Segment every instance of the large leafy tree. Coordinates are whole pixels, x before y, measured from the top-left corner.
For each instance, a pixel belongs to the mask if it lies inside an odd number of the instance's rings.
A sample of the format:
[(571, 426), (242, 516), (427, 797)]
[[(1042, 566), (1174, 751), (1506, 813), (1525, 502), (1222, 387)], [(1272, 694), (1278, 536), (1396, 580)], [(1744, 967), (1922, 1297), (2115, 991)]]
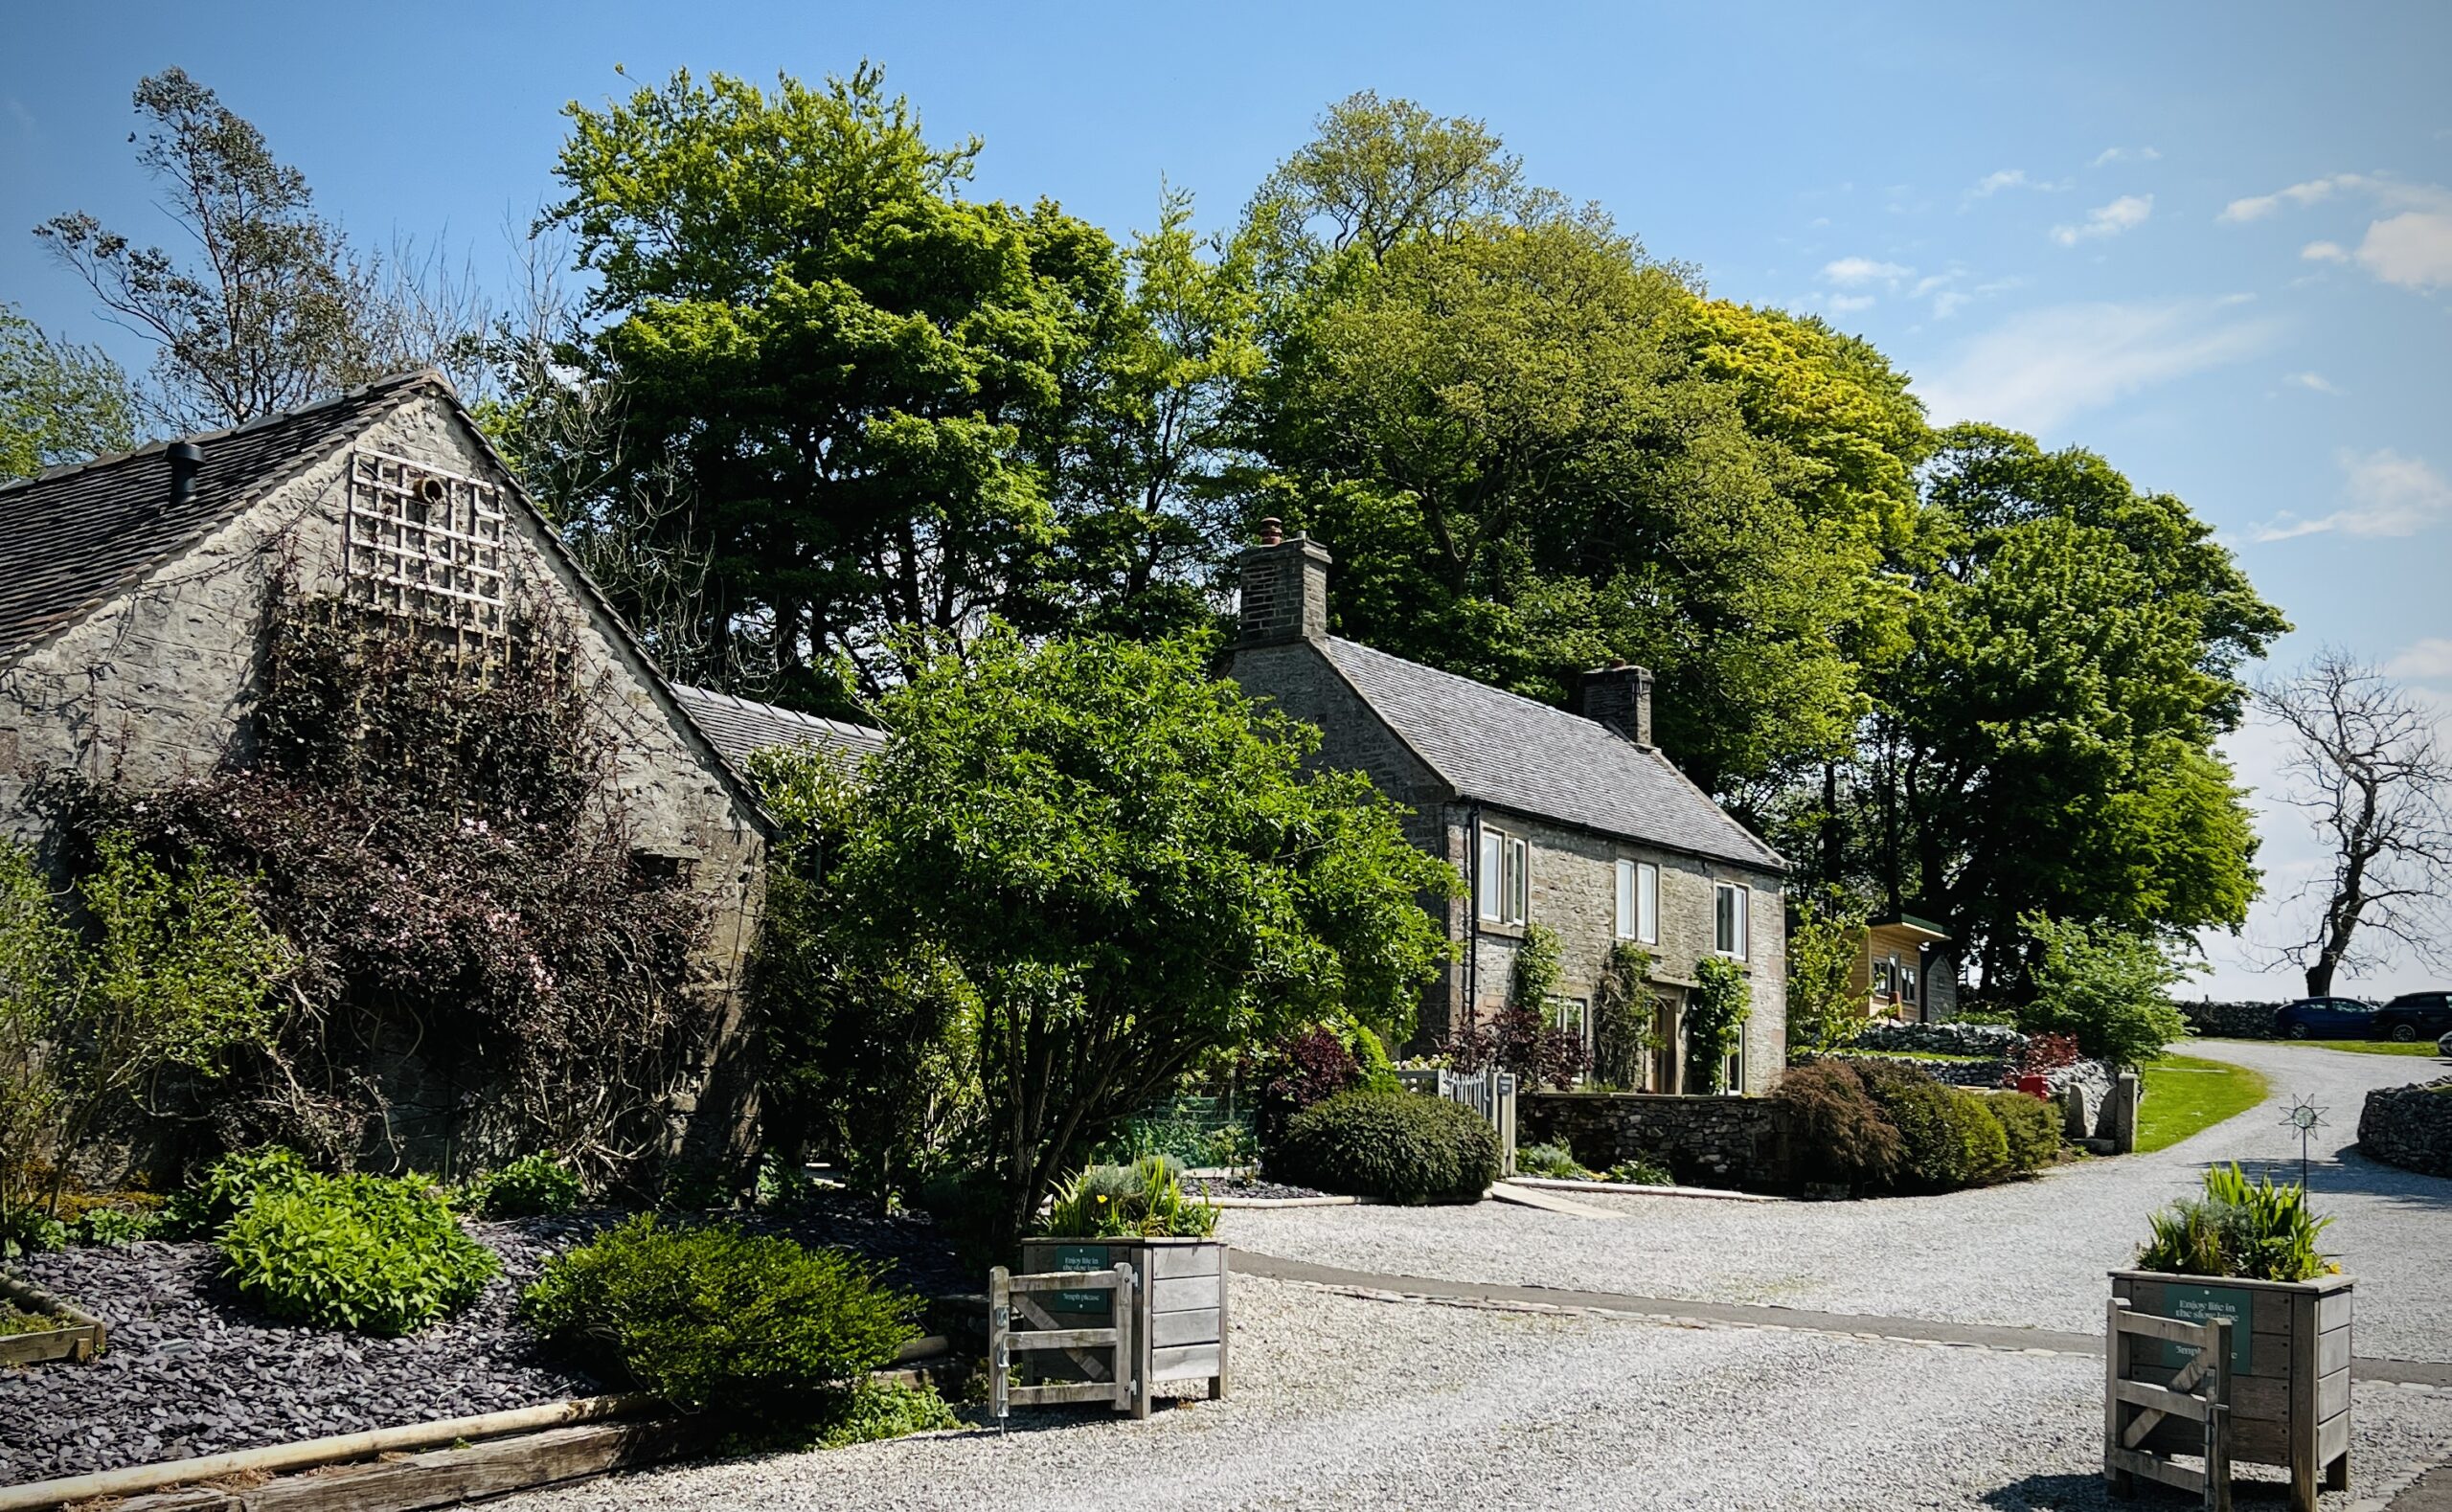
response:
[(2247, 695), (2237, 669), (2288, 625), (2178, 498), (2141, 491), (2096, 455), (2079, 449), (2047, 452), (2030, 438), (1986, 425), (1962, 425), (1945, 432), (1925, 486), (1937, 531), (1936, 554), (1913, 575), (1912, 649), (1881, 674), (1861, 773), (1862, 852), (1887, 902), (1948, 921), (1995, 991), (2021, 996), (2032, 983), (2035, 954), (2021, 914), (2147, 933), (2238, 925), (2257, 888), (2254, 834), (2242, 796), (2214, 741), (2239, 724)]
[(13, 307), (0, 304), (0, 481), (30, 477), (47, 467), (133, 446), (135, 401), (124, 373), (105, 353), (56, 340)]
[[(1131, 298), (1124, 260), (1105, 234), (1043, 201), (1029, 209), (960, 197), (980, 145), (931, 146), (909, 106), (866, 67), (816, 89), (783, 77), (773, 91), (717, 74), (701, 84), (686, 73), (599, 110), (574, 104), (557, 171), (569, 193), (546, 217), (574, 234), (602, 327), (586, 355), (599, 376), (618, 381), (622, 421), (599, 499), (572, 521), (575, 531), (624, 531), (643, 550), (704, 560), (700, 637), (721, 666), (771, 667), (777, 696), (820, 706), (840, 696), (828, 662), (843, 658), (872, 695), (901, 676), (895, 627), (971, 634), (992, 614), (1033, 632), (1067, 623), (1085, 577), (1132, 591), (1166, 579), (1181, 535), (1168, 521), (1176, 455), (1139, 454), (1118, 432), (1182, 417), (1168, 400), (1205, 380), (1169, 366), (1184, 351), (1143, 346), (1147, 313)], [(1096, 435), (1102, 455), (1082, 463), (1072, 455)]]
[[(1203, 637), (1139, 643), (1095, 637), (1033, 644), (1000, 626), (958, 650), (939, 642), (880, 706), (892, 741), (865, 765), (824, 869), (825, 971), (904, 986), (936, 980), (944, 1004), (928, 1032), (953, 1020), (974, 1035), (981, 1152), (998, 1185), (996, 1228), (1010, 1239), (1087, 1142), (1210, 1054), (1347, 1013), (1371, 1023), (1408, 1022), (1443, 946), (1419, 898), (1456, 889), (1453, 869), (1404, 842), (1396, 810), (1359, 775), (1304, 771), (1316, 733), (1263, 711), (1205, 670), (1211, 647)], [(832, 1014), (878, 1008), (907, 1027), (910, 993), (838, 995), (822, 988), (809, 999)]]

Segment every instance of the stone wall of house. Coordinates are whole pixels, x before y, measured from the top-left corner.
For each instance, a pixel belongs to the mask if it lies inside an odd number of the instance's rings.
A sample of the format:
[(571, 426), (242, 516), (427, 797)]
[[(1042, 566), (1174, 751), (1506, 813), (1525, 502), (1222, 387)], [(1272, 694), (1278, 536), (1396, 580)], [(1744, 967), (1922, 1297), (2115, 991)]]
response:
[[(1744, 1092), (1766, 1094), (1785, 1062), (1785, 945), (1783, 894), (1778, 874), (1636, 844), (1485, 808), (1482, 822), (1528, 841), (1528, 919), (1547, 925), (1559, 937), (1563, 995), (1591, 1003), (1616, 937), (1616, 863), (1622, 859), (1654, 864), (1660, 870), (1659, 942), (1645, 947), (1655, 956), (1654, 980), (1673, 1002), (1694, 985), (1696, 962), (1714, 952), (1714, 884), (1731, 881), (1751, 889), (1749, 960), (1744, 964), (1754, 995), (1743, 1042)], [(1485, 1017), (1505, 1007), (1521, 930), (1485, 923), (1477, 931), (1471, 995), (1478, 1016)], [(1470, 848), (1468, 816), (1458, 813), (1450, 843), (1456, 855)]]
[(2176, 1005), (2196, 1034), (2213, 1037), (2258, 1039), (2274, 1039), (2274, 1017), (2284, 1004), (2279, 1002), (2177, 1002)]
[[(0, 668), (0, 835), (40, 845), (46, 821), (30, 801), (29, 784), (56, 772), (151, 785), (204, 773), (245, 754), (249, 713), (262, 674), (263, 611), (270, 583), (285, 563), (304, 592), (338, 591), (349, 449), (367, 446), (446, 472), (509, 485), (447, 403), (428, 391), (410, 391), (401, 405), (374, 419), (353, 440), (309, 460), (246, 511), (117, 601)], [(594, 612), (579, 575), (527, 511), (508, 508), (505, 556), (513, 599), (564, 619), (616, 756), (617, 776), (635, 849), (678, 860), (702, 898), (713, 926), (705, 964), (709, 1010), (715, 1020), (707, 1056), (674, 1108), (676, 1140), (708, 1156), (739, 1142), (754, 1117), (738, 988), (762, 901), (764, 837), (752, 812), (728, 784), (717, 757), (677, 725), (654, 670)], [(721, 1105), (720, 1117), (692, 1118), (700, 1104)]]
[(1567, 1092), (1521, 1094), (1518, 1103), (1519, 1143), (1553, 1142), (1564, 1144), (1583, 1165), (1601, 1170), (1622, 1161), (1643, 1158), (1668, 1165), (1682, 1185), (1772, 1192), (1785, 1191), (1790, 1184), (1784, 1116), (1777, 1103), (1760, 1097), (1663, 1095), (1645, 1094)]
[(2359, 1150), (2369, 1158), (2425, 1174), (2452, 1178), (2452, 1076), (2429, 1083), (2371, 1091), (2366, 1097), (2358, 1126)]

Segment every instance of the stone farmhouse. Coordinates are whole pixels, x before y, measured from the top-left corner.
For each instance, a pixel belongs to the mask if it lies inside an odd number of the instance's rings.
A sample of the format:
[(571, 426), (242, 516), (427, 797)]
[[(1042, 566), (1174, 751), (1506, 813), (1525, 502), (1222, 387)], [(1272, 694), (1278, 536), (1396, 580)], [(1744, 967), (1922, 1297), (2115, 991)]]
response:
[(427, 621), (437, 633), (473, 638), (503, 632), (511, 609), (558, 617), (614, 751), (615, 780), (641, 861), (688, 878), (713, 924), (702, 968), (716, 1032), (676, 1116), (721, 1095), (733, 1125), (755, 1104), (744, 1078), (729, 1071), (740, 1047), (742, 970), (758, 931), (770, 824), (739, 767), (753, 748), (806, 741), (861, 751), (882, 742), (880, 733), (669, 683), (573, 557), (439, 372), (387, 378), (326, 402), (239, 427), (57, 469), (0, 488), (0, 836), (40, 846), (45, 836), (31, 792), (49, 773), (117, 778), (148, 787), (245, 756), (252, 695), (263, 671), (264, 602), (280, 572), (302, 589)]
[(1621, 941), (1635, 940), (1657, 959), (1652, 980), (1658, 1002), (1646, 1092), (1678, 1093), (1696, 1087), (1682, 1019), (1698, 960), (1714, 954), (1738, 961), (1751, 982), (1752, 1012), (1725, 1080), (1730, 1090), (1765, 1094), (1785, 1063), (1783, 860), (1685, 778), (1651, 741), (1651, 675), (1622, 665), (1583, 674), (1578, 712), (1568, 712), (1328, 634), (1328, 552), (1303, 535), (1283, 539), (1274, 521), (1241, 556), (1241, 621), (1230, 673), (1245, 689), (1323, 731), (1320, 764), (1367, 773), (1380, 790), (1412, 811), (1405, 827), (1413, 843), (1456, 866), (1468, 882), (1468, 898), (1432, 905), (1460, 952), (1426, 993), (1419, 1038), (1430, 1042), (1505, 1007), (1515, 956), (1530, 923), (1547, 924), (1559, 939), (1565, 983), (1549, 1007), (1556, 1023), (1590, 1033), (1590, 1004), (1609, 953)]

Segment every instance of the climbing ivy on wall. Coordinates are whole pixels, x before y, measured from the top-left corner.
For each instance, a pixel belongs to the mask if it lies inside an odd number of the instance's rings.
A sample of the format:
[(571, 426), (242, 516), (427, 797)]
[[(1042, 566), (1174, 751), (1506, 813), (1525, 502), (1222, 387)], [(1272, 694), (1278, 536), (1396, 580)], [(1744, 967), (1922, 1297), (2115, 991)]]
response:
[[(609, 746), (569, 637), (546, 615), (517, 613), (491, 658), (472, 662), (416, 622), (391, 619), (280, 583), (271, 591), (262, 688), (249, 727), (222, 770), (157, 789), (87, 783), (68, 802), (74, 835), (123, 831), (158, 855), (202, 857), (230, 873), (258, 877), (256, 906), (298, 952), (281, 1023), (258, 1062), (208, 1109), (225, 1142), (283, 1140), (337, 1162), (404, 1161), (406, 1140), (442, 1138), (450, 1164), (487, 1164), (522, 1150), (552, 1147), (612, 1178), (663, 1143), (668, 1107), (704, 1031), (688, 989), (708, 921), (686, 878), (635, 858)], [(416, 1117), (397, 1093), (411, 1068)]]
[(1656, 959), (1639, 943), (1629, 940), (1616, 943), (1606, 960), (1595, 992), (1592, 1081), (1601, 1086), (1622, 1090), (1640, 1089), (1645, 1079), (1645, 1057), (1657, 1046), (1653, 1027), (1654, 1005), (1648, 982)]
[(1696, 963), (1697, 989), (1689, 1001), (1686, 1017), (1696, 1093), (1714, 1094), (1726, 1091), (1725, 1063), (1738, 1045), (1741, 1028), (1751, 1011), (1750, 984), (1743, 968), (1725, 957), (1708, 955)]

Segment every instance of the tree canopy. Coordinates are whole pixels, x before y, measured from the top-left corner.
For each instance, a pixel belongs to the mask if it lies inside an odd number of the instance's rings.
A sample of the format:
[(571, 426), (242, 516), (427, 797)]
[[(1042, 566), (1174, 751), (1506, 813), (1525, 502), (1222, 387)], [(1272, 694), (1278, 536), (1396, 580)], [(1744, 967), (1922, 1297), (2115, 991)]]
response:
[(123, 372), (105, 353), (56, 340), (10, 305), (0, 305), (0, 482), (34, 476), (47, 467), (133, 446), (135, 400)]

